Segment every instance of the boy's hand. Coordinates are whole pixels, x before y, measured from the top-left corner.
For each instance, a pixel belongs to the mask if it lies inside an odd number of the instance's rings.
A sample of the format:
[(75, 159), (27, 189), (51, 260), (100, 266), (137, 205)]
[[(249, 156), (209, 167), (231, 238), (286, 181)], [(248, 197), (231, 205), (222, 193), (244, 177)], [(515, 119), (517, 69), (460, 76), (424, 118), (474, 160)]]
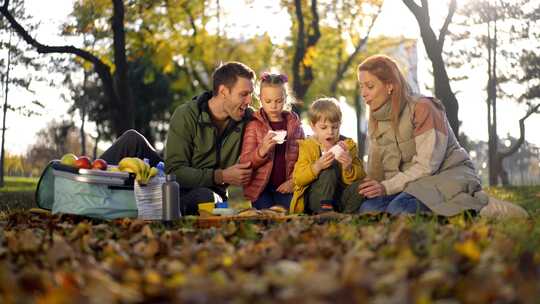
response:
[(345, 171), (350, 171), (352, 168), (352, 158), (349, 152), (343, 152), (337, 159), (337, 160), (342, 166)]
[(266, 156), (270, 151), (277, 143), (277, 141), (273, 139), (276, 134), (274, 133), (268, 132), (264, 137), (258, 151), (260, 157), (266, 157)]
[(234, 165), (227, 168), (223, 170), (223, 182), (232, 185), (238, 186), (247, 184), (250, 180), (252, 171), (250, 162), (244, 163)]
[(277, 191), (284, 194), (288, 193), (292, 193), (294, 185), (292, 179), (290, 179), (281, 184), (276, 190)]
[(312, 166), (316, 174), (319, 174), (322, 170), (326, 169), (331, 166), (335, 158), (334, 154), (332, 153), (326, 153), (320, 157), (317, 161), (316, 160)]
[(337, 161), (342, 164), (342, 166), (345, 170), (346, 171), (350, 171), (352, 167), (352, 157), (345, 144), (342, 140), (338, 144), (343, 148), (344, 152), (339, 155), (340, 156), (336, 158)]

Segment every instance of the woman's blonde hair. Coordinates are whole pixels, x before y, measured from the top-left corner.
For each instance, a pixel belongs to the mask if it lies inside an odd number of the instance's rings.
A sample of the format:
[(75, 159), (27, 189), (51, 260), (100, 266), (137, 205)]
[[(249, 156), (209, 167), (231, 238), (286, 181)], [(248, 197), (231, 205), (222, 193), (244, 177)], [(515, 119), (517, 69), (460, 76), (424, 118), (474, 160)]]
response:
[(289, 111), (292, 109), (292, 106), (295, 102), (295, 100), (291, 93), (287, 83), (288, 83), (288, 77), (284, 74), (277, 74), (265, 72), (261, 75), (260, 79), (259, 88), (259, 94), (258, 99), (262, 108), (261, 92), (264, 87), (282, 87), (284, 91), (284, 105), (283, 109)]
[[(383, 55), (376, 55), (366, 58), (358, 67), (358, 80), (360, 71), (365, 71), (372, 74), (385, 84), (392, 84), (392, 91), (390, 95), (391, 109), (391, 121), (395, 134), (399, 136), (398, 127), (399, 118), (401, 111), (405, 105), (412, 101), (412, 93), (410, 87), (395, 61), (390, 57)], [(371, 135), (377, 128), (377, 123), (370, 114), (369, 122)]]
[(308, 112), (308, 118), (311, 124), (315, 124), (322, 119), (327, 119), (331, 123), (341, 123), (342, 119), (342, 113), (338, 104), (338, 101), (334, 98), (325, 97), (315, 100), (310, 106)]

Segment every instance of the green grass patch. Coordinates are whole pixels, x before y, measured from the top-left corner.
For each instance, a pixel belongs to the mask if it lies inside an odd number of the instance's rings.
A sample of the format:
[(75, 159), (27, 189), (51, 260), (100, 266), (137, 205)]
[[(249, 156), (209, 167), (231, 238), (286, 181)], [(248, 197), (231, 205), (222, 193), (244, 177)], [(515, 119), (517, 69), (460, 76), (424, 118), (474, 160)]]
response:
[(511, 186), (507, 187), (489, 187), (484, 190), (490, 195), (497, 198), (513, 202), (522, 206), (533, 215), (540, 215), (540, 186)]
[(4, 187), (0, 188), (0, 193), (9, 192), (22, 192), (35, 191), (39, 179), (34, 177), (13, 177), (7, 176), (4, 181), (5, 181)]

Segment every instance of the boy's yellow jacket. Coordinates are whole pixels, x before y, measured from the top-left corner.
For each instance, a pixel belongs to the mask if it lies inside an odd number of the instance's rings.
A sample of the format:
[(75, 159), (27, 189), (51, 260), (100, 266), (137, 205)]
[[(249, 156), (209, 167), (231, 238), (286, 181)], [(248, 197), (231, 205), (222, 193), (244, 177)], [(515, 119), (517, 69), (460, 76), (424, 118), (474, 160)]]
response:
[[(322, 147), (318, 141), (311, 137), (306, 139), (298, 141), (299, 145), (299, 156), (293, 172), (294, 192), (290, 207), (290, 213), (300, 213), (304, 212), (304, 193), (308, 186), (319, 177), (312, 171), (312, 164), (320, 158), (321, 156)], [(358, 153), (356, 143), (351, 139), (347, 138), (343, 140), (352, 158), (352, 169), (348, 172), (342, 169), (342, 181), (348, 185), (357, 180), (364, 178), (366, 175), (361, 162), (358, 157)]]

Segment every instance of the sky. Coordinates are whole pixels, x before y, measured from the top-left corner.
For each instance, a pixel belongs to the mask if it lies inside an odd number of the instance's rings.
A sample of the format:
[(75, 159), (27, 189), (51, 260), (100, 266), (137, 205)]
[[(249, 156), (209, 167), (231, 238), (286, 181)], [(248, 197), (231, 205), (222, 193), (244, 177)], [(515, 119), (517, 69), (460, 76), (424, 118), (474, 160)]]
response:
[[(66, 112), (69, 105), (61, 99), (60, 93), (67, 91), (42, 83), (36, 84), (31, 88), (36, 92), (35, 95), (19, 91), (10, 91), (10, 100), (27, 104), (38, 97), (46, 105), (42, 116), (24, 117), (12, 112), (7, 115), (6, 149), (11, 153), (25, 153), (28, 146), (36, 141), (35, 133), (46, 126), (48, 121), (54, 119), (69, 118)], [(274, 42), (282, 42), (289, 33), (291, 24), (286, 12), (277, 8), (275, 0), (254, 0), (252, 6), (238, 6), (238, 0), (222, 0), (223, 13), (222, 17), (226, 24), (228, 33), (245, 37), (267, 31)], [(421, 88), (432, 82), (428, 70), (430, 63), (427, 59), (416, 21), (401, 0), (386, 0), (381, 14), (373, 30), (372, 35), (401, 36), (418, 40), (417, 44), (418, 56), (418, 78)], [(459, 118), (462, 122), (462, 129), (472, 140), (487, 140), (485, 92), (485, 71), (471, 71), (471, 78), (459, 85), (451, 84), (459, 101)], [(58, 34), (60, 26), (70, 12), (74, 0), (54, 0), (54, 10), (50, 9), (50, 1), (26, 0), (27, 12), (41, 22), (36, 36), (40, 42), (51, 45), (71, 43), (77, 45), (77, 41), (68, 41)], [(519, 136), (518, 120), (525, 112), (525, 108), (511, 102), (498, 102), (499, 119), (499, 136), (505, 137), (508, 132), (515, 137)], [(540, 147), (540, 132), (532, 132), (540, 129), (540, 115), (534, 115), (526, 121), (526, 140)], [(432, 4), (432, 24), (437, 33), (445, 15), (446, 1), (437, 1), (438, 4)], [(342, 130), (348, 136), (355, 136), (356, 126), (353, 114), (346, 118)], [(48, 78), (59, 80), (61, 75), (46, 74)], [(268, 10), (277, 12), (269, 17)], [(433, 95), (424, 90), (422, 94)], [(3, 92), (0, 96), (3, 102)], [(6, 57), (1, 51), (0, 55)]]

